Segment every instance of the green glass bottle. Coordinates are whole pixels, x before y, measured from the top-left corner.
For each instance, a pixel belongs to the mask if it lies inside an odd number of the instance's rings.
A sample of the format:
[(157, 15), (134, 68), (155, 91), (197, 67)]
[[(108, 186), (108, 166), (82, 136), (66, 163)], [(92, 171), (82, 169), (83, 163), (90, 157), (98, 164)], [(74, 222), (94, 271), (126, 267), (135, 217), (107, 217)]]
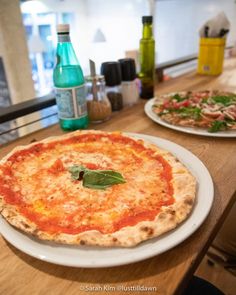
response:
[(72, 130), (83, 129), (88, 126), (88, 120), (86, 98), (84, 78), (82, 70), (76, 56), (72, 45), (70, 40), (69, 31), (70, 29), (68, 24), (62, 24), (57, 26), (58, 42), (56, 55), (57, 61), (53, 74), (53, 79), (55, 90), (56, 100), (58, 108), (59, 119), (60, 125), (63, 130)]
[(140, 72), (138, 75), (141, 82), (141, 90), (140, 97), (146, 99), (148, 99), (154, 97), (154, 85), (155, 63), (155, 41), (153, 37), (152, 26), (152, 16), (143, 16), (142, 19), (143, 26), (143, 30), (142, 37), (140, 41), (139, 55), (140, 67)]

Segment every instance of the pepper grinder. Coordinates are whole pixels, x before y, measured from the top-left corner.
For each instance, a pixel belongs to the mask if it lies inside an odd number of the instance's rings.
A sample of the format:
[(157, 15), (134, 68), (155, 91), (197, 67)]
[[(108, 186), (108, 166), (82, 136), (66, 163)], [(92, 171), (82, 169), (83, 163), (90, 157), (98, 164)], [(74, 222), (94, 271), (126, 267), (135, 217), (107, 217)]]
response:
[(106, 93), (109, 100), (111, 104), (112, 110), (113, 111), (118, 111), (122, 109), (123, 107), (123, 100), (121, 90), (121, 71), (119, 62), (103, 62), (101, 66), (101, 74), (105, 76), (106, 88)]
[(125, 58), (123, 59), (119, 59), (119, 62), (121, 66), (122, 81), (121, 88), (123, 99), (123, 104), (126, 105), (132, 105), (138, 102), (139, 96), (139, 89), (138, 82), (136, 78), (136, 70), (135, 63), (134, 59), (130, 58)]

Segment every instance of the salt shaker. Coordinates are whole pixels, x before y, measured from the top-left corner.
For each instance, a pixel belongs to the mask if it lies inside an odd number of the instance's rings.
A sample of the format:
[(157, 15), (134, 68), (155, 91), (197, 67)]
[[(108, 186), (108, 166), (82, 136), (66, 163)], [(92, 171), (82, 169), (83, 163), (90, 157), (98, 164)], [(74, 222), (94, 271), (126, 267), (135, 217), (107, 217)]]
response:
[(113, 111), (118, 111), (122, 109), (123, 107), (123, 100), (121, 90), (121, 71), (119, 62), (103, 62), (101, 66), (101, 74), (105, 76), (106, 88), (106, 93), (109, 100), (111, 104), (112, 110)]
[(121, 88), (123, 99), (123, 104), (126, 105), (132, 105), (138, 102), (139, 96), (139, 88), (138, 83), (136, 77), (136, 70), (135, 63), (134, 59), (130, 58), (126, 58), (122, 59), (119, 59), (120, 65), (121, 65), (121, 69), (122, 81)]

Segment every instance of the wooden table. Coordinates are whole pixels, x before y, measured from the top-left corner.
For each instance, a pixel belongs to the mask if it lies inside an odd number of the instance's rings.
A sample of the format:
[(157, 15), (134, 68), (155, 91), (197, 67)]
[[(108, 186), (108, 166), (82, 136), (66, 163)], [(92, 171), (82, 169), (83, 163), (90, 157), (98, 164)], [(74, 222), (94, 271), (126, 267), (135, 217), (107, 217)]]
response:
[[(144, 113), (143, 107), (146, 101), (141, 101), (139, 104), (115, 114), (111, 120), (100, 125), (89, 126), (93, 128), (109, 131), (117, 130), (147, 134), (167, 139), (183, 146), (199, 157), (207, 167), (214, 180), (215, 196), (213, 207), (208, 217), (202, 226), (192, 236), (176, 247), (163, 254), (141, 262), (113, 268), (93, 269), (74, 268), (55, 265), (41, 261), (27, 255), (10, 245), (1, 236), (0, 241), (0, 294), (12, 295), (45, 294), (56, 295), (63, 294), (85, 294), (89, 293), (102, 294), (124, 294), (129, 292), (117, 290), (120, 286), (124, 288), (128, 286), (141, 286), (150, 287), (154, 290), (143, 293), (148, 294), (159, 294), (163, 295), (180, 294), (190, 277), (194, 272), (207, 250), (233, 203), (236, 196), (235, 190), (236, 186), (236, 139), (210, 138), (184, 134), (160, 126), (149, 119)], [(190, 73), (164, 83), (157, 85), (157, 94), (174, 91), (199, 89), (222, 89), (236, 92), (236, 59), (231, 59), (226, 61), (225, 71), (220, 77), (213, 77), (199, 76), (194, 73)], [(0, 158), (8, 152), (15, 146), (29, 143), (34, 139), (39, 140), (48, 136), (63, 133), (57, 125), (26, 136), (0, 148)], [(140, 294), (134, 291), (130, 294)]]

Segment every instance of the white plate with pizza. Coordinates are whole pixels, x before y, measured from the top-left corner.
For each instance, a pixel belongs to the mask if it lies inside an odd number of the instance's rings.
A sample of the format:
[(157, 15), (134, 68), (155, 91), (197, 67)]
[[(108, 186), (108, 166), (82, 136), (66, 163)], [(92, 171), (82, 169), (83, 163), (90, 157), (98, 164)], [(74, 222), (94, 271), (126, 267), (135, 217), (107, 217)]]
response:
[(147, 116), (155, 122), (161, 125), (174, 130), (191, 134), (214, 137), (225, 137), (232, 138), (236, 137), (236, 94), (228, 92), (216, 90), (208, 91), (186, 91), (164, 94), (149, 100), (145, 106), (145, 112)]
[(207, 217), (213, 203), (214, 189), (211, 177), (206, 167), (197, 157), (185, 148), (167, 140), (142, 134), (124, 134), (116, 132), (105, 132), (104, 131), (79, 131), (61, 136), (51, 138), (22, 147), (18, 147), (0, 161), (0, 232), (7, 241), (20, 250), (32, 256), (45, 261), (61, 265), (91, 268), (118, 266), (143, 260), (160, 254), (180, 244), (197, 230)]

